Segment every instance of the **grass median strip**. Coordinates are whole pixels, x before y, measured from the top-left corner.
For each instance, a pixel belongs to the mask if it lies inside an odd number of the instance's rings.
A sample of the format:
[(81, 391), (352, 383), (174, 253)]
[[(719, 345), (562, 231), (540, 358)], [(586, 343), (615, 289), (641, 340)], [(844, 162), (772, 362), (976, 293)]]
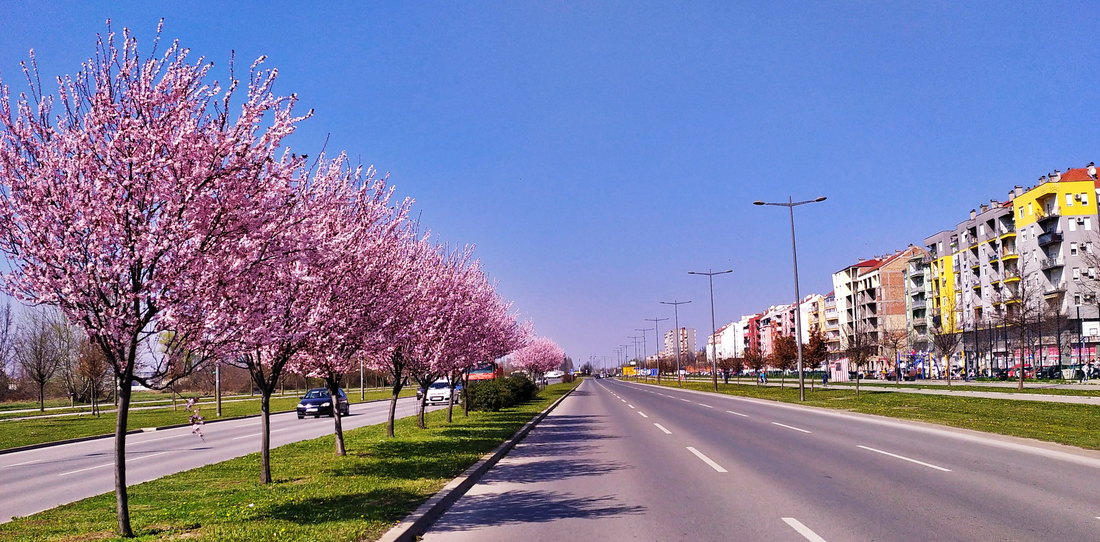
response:
[[(806, 402), (800, 402), (797, 385), (784, 388), (733, 384), (726, 385), (719, 384), (719, 393), (814, 406), (921, 421), (1006, 435), (1030, 438), (1092, 449), (1100, 449), (1100, 433), (1094, 429), (1100, 426), (1100, 410), (1094, 405), (982, 398), (945, 395), (929, 395), (876, 391), (864, 388), (857, 398), (854, 388), (838, 387), (806, 389)], [(710, 382), (685, 382), (682, 387), (699, 391), (712, 392), (713, 386)], [(661, 384), (671, 388), (676, 388), (676, 382)]]
[[(468, 467), (575, 385), (560, 384), (547, 387), (530, 403), (498, 412), (474, 412), (466, 419), (459, 412), (452, 424), (445, 423), (446, 411), (428, 413), (429, 430), (418, 430), (412, 417), (397, 421), (397, 438), (386, 439), (383, 424), (346, 431), (348, 456), (334, 457), (332, 436), (285, 445), (272, 451), (273, 485), (258, 484), (259, 458), (257, 453), (130, 487), (131, 514), (138, 540), (317, 540), (319, 535), (326, 540), (374, 540)], [(105, 494), (0, 525), (0, 539), (20, 541), (111, 539), (115, 523), (113, 494)]]
[[(115, 428), (116, 418), (114, 412), (98, 416), (86, 415), (0, 421), (0, 450), (22, 446), (113, 433)], [(129, 428), (134, 429), (172, 425), (187, 423), (189, 415), (181, 405), (176, 411), (169, 405), (163, 408), (144, 410), (132, 410), (129, 414)], [(223, 418), (259, 414), (259, 398), (247, 401), (223, 402)], [(272, 398), (271, 407), (273, 412), (293, 409), (300, 399), (296, 397)], [(212, 401), (199, 403), (201, 413), (209, 422), (218, 419), (214, 417), (215, 407)], [(367, 400), (386, 399), (392, 394), (388, 391), (367, 392)], [(415, 390), (405, 390), (401, 396), (415, 395)]]

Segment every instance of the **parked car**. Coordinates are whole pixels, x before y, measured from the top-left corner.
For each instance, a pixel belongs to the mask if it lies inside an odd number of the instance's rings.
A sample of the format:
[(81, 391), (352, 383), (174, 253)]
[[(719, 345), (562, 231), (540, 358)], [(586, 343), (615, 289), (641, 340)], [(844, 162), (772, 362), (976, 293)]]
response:
[[(300, 420), (307, 415), (311, 415), (316, 418), (322, 415), (334, 416), (333, 405), (328, 389), (324, 388), (315, 388), (307, 391), (297, 406), (297, 416)], [(338, 389), (338, 398), (337, 402), (339, 410), (342, 416), (346, 416), (350, 415), (350, 404), (346, 394), (342, 389)]]
[[(435, 381), (429, 385), (427, 403), (432, 405), (437, 404), (448, 404), (451, 400), (451, 392), (448, 381), (445, 379)], [(455, 387), (456, 397), (456, 401), (461, 396), (461, 383)], [(417, 400), (423, 399), (424, 391), (422, 388), (417, 390)]]

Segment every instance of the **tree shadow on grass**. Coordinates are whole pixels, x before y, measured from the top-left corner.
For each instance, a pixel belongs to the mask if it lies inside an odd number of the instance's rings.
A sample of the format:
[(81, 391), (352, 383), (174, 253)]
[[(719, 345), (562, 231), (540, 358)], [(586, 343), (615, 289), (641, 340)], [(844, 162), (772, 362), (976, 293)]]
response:
[(647, 509), (642, 506), (624, 504), (612, 495), (578, 498), (566, 493), (547, 491), (533, 491), (515, 490), (501, 493), (466, 496), (446, 513), (443, 520), (430, 529), (437, 532), (465, 531), (475, 527), (496, 526), (530, 523), (544, 523), (560, 519), (573, 518), (601, 519), (618, 516), (643, 515)]
[(421, 502), (426, 499), (428, 495), (395, 488), (386, 488), (348, 495), (315, 497), (278, 504), (267, 510), (259, 519), (280, 519), (303, 525), (311, 525), (337, 521), (352, 520), (387, 522), (395, 522), (402, 519)]

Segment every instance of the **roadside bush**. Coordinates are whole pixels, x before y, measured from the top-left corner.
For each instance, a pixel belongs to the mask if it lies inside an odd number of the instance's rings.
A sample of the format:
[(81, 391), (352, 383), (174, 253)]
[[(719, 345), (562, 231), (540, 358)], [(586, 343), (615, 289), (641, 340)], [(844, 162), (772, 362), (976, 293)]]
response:
[(538, 390), (535, 384), (524, 375), (514, 375), (507, 378), (472, 382), (464, 395), (469, 404), (470, 410), (498, 411), (533, 399)]

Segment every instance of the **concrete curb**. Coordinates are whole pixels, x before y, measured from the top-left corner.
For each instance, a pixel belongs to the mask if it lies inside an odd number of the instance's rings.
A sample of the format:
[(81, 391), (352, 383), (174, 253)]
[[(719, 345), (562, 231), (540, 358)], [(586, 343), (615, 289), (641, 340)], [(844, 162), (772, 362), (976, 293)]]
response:
[[(17, 447), (0, 450), (1, 455), (44, 448), (88, 441), (115, 437), (114, 433), (110, 433), (57, 441), (53, 441)], [(186, 427), (191, 426), (190, 422), (170, 425), (138, 429), (127, 431), (127, 435)], [(253, 414), (205, 421), (203, 425), (258, 417), (262, 414)], [(365, 404), (391, 400), (387, 398), (365, 401), (351, 404)], [(269, 413), (273, 415), (291, 412), (295, 412), (295, 408), (288, 410), (276, 411)]]
[(512, 437), (484, 456), (476, 463), (450, 482), (399, 523), (381, 536), (376, 542), (413, 542), (419, 539), (438, 518), (444, 513), (491, 469), (502, 458), (540, 422), (566, 398), (579, 387), (579, 383), (518, 430)]

